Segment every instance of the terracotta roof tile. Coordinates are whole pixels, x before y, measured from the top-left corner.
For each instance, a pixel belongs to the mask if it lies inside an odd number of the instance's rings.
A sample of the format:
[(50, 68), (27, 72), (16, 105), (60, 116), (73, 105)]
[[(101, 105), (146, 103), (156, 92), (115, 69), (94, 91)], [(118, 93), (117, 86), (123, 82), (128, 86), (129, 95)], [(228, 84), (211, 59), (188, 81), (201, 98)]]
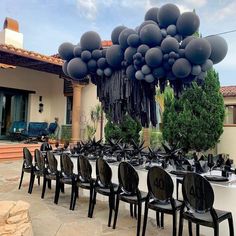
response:
[(62, 65), (63, 64), (63, 60), (62, 59), (51, 56), (42, 55), (42, 54), (36, 52), (30, 51), (23, 49), (17, 48), (11, 45), (1, 44), (0, 45), (0, 51), (9, 51), (13, 53), (18, 55), (28, 57), (37, 60), (43, 60), (43, 61), (58, 65)]
[(236, 97), (236, 86), (222, 86), (220, 89), (221, 92), (224, 97)]

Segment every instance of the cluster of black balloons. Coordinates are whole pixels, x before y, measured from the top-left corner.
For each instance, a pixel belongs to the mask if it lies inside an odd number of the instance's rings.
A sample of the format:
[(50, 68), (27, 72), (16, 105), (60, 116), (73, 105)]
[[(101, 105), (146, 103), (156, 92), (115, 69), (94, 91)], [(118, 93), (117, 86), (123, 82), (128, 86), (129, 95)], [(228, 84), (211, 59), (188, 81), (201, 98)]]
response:
[(63, 43), (59, 48), (59, 56), (66, 61), (63, 66), (63, 72), (75, 80), (82, 80), (87, 74), (95, 73), (100, 76), (110, 77), (114, 71), (124, 69), (128, 78), (131, 79), (143, 80), (150, 83), (161, 78), (171, 81), (179, 80), (184, 84), (189, 83), (196, 79), (202, 80), (206, 75), (207, 71), (215, 64), (221, 61), (226, 56), (228, 48), (225, 40), (218, 35), (214, 35), (203, 38), (194, 35), (198, 30), (200, 23), (199, 18), (195, 12), (185, 12), (181, 14), (179, 8), (173, 4), (166, 4), (159, 8), (153, 7), (146, 12), (144, 22), (133, 30), (124, 26), (118, 26), (112, 31), (111, 38), (113, 45), (106, 49), (101, 49), (101, 38), (96, 32), (90, 31), (83, 34), (78, 45), (73, 45), (70, 43)]

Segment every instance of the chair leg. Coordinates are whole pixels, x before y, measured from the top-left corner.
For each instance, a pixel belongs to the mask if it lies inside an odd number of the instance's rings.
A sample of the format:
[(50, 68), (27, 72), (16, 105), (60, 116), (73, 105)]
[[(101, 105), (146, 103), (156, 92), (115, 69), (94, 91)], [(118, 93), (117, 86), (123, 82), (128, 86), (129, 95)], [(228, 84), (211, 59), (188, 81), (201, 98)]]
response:
[[(145, 236), (146, 230), (147, 221), (148, 215), (148, 206), (147, 202), (145, 202), (144, 217), (143, 221), (143, 225), (142, 236)], [(159, 211), (158, 214), (159, 216)]]
[(65, 193), (64, 187), (64, 183), (60, 183), (60, 191), (63, 193)]
[(184, 220), (182, 216), (182, 214), (180, 211), (179, 225), (179, 229), (178, 236), (182, 236), (183, 228), (183, 222)]
[(76, 203), (76, 199), (77, 199), (76, 195), (76, 191), (78, 191), (78, 186), (75, 186), (75, 190), (73, 198), (72, 209), (73, 210), (74, 210)]
[(91, 213), (92, 206), (93, 196), (93, 188), (90, 188), (90, 195), (89, 204), (88, 213), (88, 217), (92, 218)]
[(68, 209), (73, 210), (73, 203), (74, 195), (76, 199), (75, 192), (75, 187), (73, 183), (72, 182), (71, 190), (71, 194), (70, 207), (70, 208)]
[(137, 206), (138, 205), (134, 204), (134, 216), (137, 220)]
[(39, 187), (40, 185), (40, 176), (37, 176), (38, 182)]
[(51, 189), (51, 181), (52, 180), (48, 179), (48, 188)]
[(96, 199), (96, 194), (97, 194), (95, 190), (94, 191), (92, 202), (91, 213), (91, 218), (93, 217), (94, 205), (95, 207)]
[[(45, 194), (46, 188), (47, 179), (44, 177), (43, 181), (43, 185), (41, 197), (43, 199)], [(48, 181), (49, 181), (49, 180), (48, 179)]]
[(189, 236), (192, 236), (192, 222), (190, 221), (188, 221), (188, 224)]
[(115, 210), (115, 214), (113, 224), (113, 229), (117, 228), (116, 227), (117, 218), (118, 214), (119, 206), (119, 202), (120, 198), (119, 200), (119, 194), (117, 194), (116, 201)]
[(176, 219), (177, 215), (176, 217), (177, 213), (175, 210), (173, 213), (173, 228), (172, 235), (175, 236), (176, 236), (177, 228), (177, 224)]
[(214, 226), (214, 236), (219, 236), (219, 225), (217, 222)]
[(112, 226), (111, 225), (112, 214), (113, 208), (113, 204), (112, 203), (113, 199), (111, 199), (115, 196), (110, 195), (109, 198), (109, 214), (108, 223), (108, 227)]
[(230, 236), (234, 236), (234, 229), (233, 220), (232, 216), (229, 218), (228, 219), (229, 226)]
[(28, 193), (30, 193), (31, 194), (33, 189), (35, 177), (34, 173), (31, 173), (29, 185)]
[(196, 236), (200, 236), (200, 225), (198, 224), (196, 224)]
[(140, 201), (138, 204), (138, 215), (137, 222), (138, 220), (137, 225), (137, 236), (139, 236), (140, 235), (141, 221), (142, 205), (142, 204)]
[(160, 222), (159, 211), (156, 211), (156, 221), (157, 227), (160, 227)]
[(130, 204), (130, 216), (133, 217), (133, 204)]
[(55, 204), (59, 204), (58, 203), (60, 192), (60, 181), (58, 180), (56, 180), (56, 187), (54, 201)]
[(165, 213), (161, 212), (161, 228), (164, 228), (164, 214)]
[(24, 173), (23, 169), (21, 173), (20, 181), (18, 189), (20, 189), (22, 184)]

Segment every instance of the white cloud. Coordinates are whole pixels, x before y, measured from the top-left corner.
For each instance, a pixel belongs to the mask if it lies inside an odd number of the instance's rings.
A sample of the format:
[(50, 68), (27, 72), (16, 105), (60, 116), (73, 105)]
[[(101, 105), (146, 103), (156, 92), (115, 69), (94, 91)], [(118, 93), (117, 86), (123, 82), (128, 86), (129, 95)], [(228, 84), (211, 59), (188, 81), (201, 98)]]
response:
[(94, 20), (96, 18), (97, 12), (97, 1), (95, 0), (77, 0), (77, 7), (79, 11), (79, 15), (80, 14), (91, 20)]
[(205, 6), (207, 4), (207, 0), (183, 0), (183, 2), (187, 4), (193, 8), (199, 8)]

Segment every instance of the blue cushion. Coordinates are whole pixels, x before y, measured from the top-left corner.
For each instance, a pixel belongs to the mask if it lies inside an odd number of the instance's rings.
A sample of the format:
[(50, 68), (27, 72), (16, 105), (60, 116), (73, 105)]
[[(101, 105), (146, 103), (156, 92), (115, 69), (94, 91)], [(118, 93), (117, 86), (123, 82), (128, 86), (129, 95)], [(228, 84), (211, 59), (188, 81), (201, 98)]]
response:
[(21, 130), (25, 130), (27, 126), (26, 122), (24, 121), (14, 121), (11, 126), (9, 130), (9, 133), (19, 132), (17, 131)]
[(32, 137), (37, 137), (42, 136), (46, 134), (46, 130), (48, 126), (48, 123), (46, 122), (30, 122), (28, 126), (28, 130), (26, 134), (27, 136)]

